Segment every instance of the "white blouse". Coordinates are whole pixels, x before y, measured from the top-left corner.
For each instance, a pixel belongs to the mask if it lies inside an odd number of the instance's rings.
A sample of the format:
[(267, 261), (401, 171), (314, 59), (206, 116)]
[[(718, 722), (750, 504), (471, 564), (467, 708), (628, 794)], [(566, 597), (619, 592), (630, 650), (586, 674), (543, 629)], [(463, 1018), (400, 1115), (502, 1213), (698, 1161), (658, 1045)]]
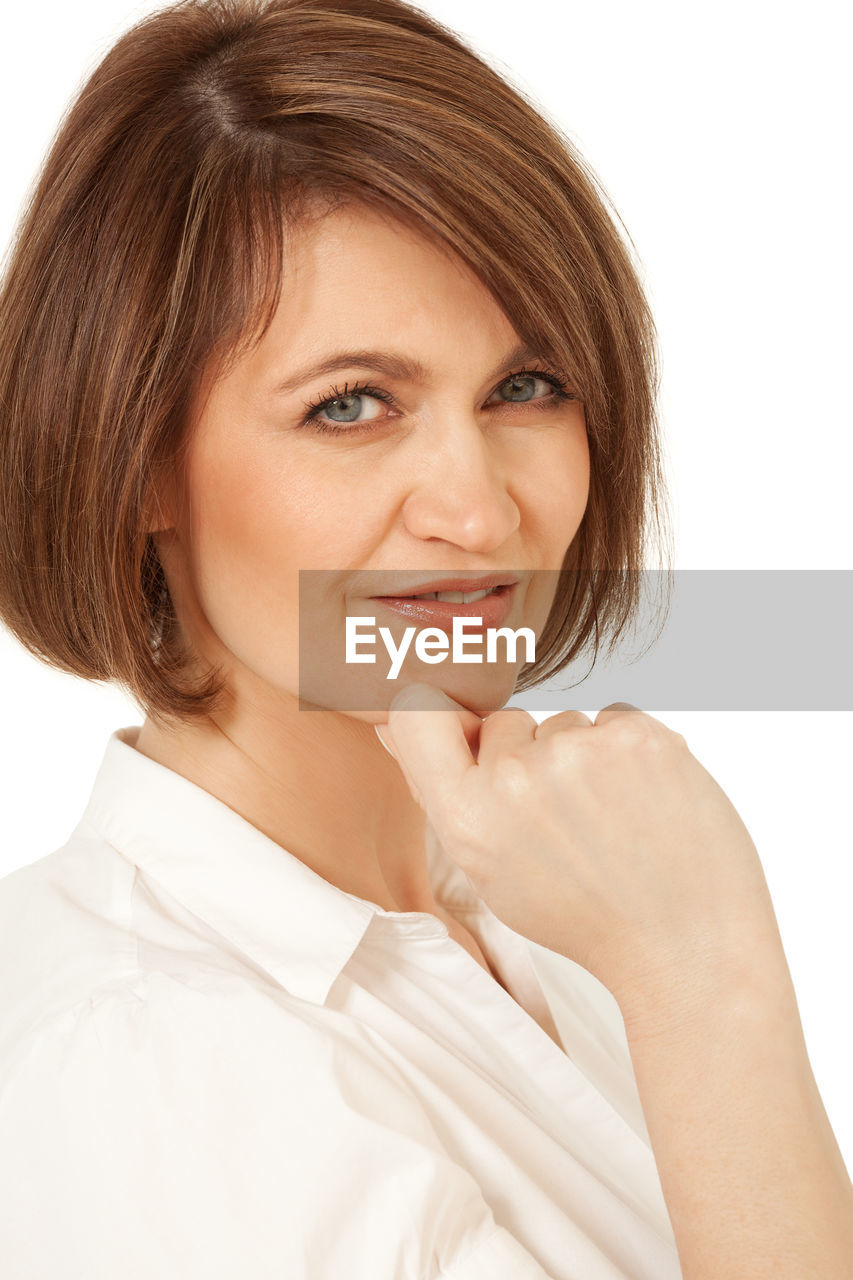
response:
[(584, 969), (513, 932), (495, 917), (429, 831), (429, 864), (435, 898), (473, 934), (505, 989), (427, 912), (390, 912), (335, 887), (208, 792), (134, 749), (138, 725), (111, 734), (84, 815), (62, 848), (0, 880), (0, 1271), (6, 1280), (597, 1280), (677, 1280), (681, 1271), (633, 1076), (623, 1024), (614, 997)]

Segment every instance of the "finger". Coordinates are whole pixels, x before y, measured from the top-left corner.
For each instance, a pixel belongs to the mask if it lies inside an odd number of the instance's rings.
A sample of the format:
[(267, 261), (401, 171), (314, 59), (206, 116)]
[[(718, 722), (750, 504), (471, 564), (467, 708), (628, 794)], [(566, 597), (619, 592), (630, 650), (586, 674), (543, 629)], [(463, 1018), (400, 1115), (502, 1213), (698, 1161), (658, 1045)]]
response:
[(592, 722), (589, 717), (579, 710), (569, 710), (548, 717), (538, 724), (535, 734), (536, 740), (541, 740), (554, 734), (580, 728), (592, 727)]
[(396, 761), (397, 757), (390, 744), (390, 734), (387, 725), (382, 729), (379, 724), (374, 723), (373, 727), (375, 732), (387, 753)]
[[(390, 709), (428, 709), (433, 713), (437, 710), (453, 710), (461, 723), (465, 739), (472, 752), (476, 750), (481, 726), (483, 722), (481, 717), (467, 707), (457, 702), (442, 690), (434, 686), (421, 682), (416, 682), (405, 686), (395, 695), (389, 706), (389, 716), (387, 727), (391, 729)], [(431, 695), (438, 693), (441, 700), (438, 704)], [(390, 735), (393, 744), (393, 730)]]
[(478, 765), (489, 765), (494, 758), (506, 751), (511, 751), (527, 745), (533, 741), (537, 725), (534, 717), (524, 709), (506, 707), (491, 713), (483, 719), (480, 728), (477, 761)]
[(614, 702), (599, 711), (596, 716), (594, 723), (597, 725), (605, 723), (617, 717), (622, 717), (628, 715), (645, 715), (646, 713), (632, 704), (624, 702)]
[(390, 743), (413, 792), (418, 794), (427, 813), (439, 811), (443, 801), (457, 786), (468, 769), (476, 767), (466, 732), (475, 735), (482, 721), (473, 712), (457, 703), (439, 688), (422, 683), (416, 683), (404, 687), (392, 700), (388, 714)]

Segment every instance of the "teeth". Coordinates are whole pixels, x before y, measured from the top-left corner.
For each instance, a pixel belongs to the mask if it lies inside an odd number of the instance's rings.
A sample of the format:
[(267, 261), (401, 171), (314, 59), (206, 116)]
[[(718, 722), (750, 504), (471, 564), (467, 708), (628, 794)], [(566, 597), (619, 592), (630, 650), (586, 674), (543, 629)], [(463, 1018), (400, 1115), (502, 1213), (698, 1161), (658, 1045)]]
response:
[(412, 597), (418, 599), (432, 599), (455, 603), (470, 603), (479, 600), (492, 593), (496, 589), (489, 589), (466, 593), (459, 591), (447, 591), (426, 593)]

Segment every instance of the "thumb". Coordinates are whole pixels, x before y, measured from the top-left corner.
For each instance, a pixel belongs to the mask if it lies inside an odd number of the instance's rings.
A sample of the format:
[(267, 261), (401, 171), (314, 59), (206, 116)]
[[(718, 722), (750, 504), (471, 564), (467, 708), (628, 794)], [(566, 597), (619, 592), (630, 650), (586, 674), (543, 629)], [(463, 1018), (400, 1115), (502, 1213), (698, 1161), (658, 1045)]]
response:
[(398, 761), (414, 798), (429, 813), (440, 809), (442, 798), (452, 790), (467, 770), (475, 765), (475, 755), (482, 719), (431, 684), (416, 683), (406, 686), (396, 694), (390, 705), (387, 726), (374, 728), (381, 739)]

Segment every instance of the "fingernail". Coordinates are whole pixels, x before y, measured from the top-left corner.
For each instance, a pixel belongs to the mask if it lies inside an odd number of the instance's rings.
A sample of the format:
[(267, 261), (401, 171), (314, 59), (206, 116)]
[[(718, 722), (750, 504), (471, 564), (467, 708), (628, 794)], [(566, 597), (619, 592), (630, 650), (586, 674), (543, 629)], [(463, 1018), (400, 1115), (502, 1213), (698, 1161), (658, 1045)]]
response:
[(378, 724), (374, 724), (374, 728), (377, 735), (384, 748), (393, 759), (397, 760), (396, 755), (383, 735)]

